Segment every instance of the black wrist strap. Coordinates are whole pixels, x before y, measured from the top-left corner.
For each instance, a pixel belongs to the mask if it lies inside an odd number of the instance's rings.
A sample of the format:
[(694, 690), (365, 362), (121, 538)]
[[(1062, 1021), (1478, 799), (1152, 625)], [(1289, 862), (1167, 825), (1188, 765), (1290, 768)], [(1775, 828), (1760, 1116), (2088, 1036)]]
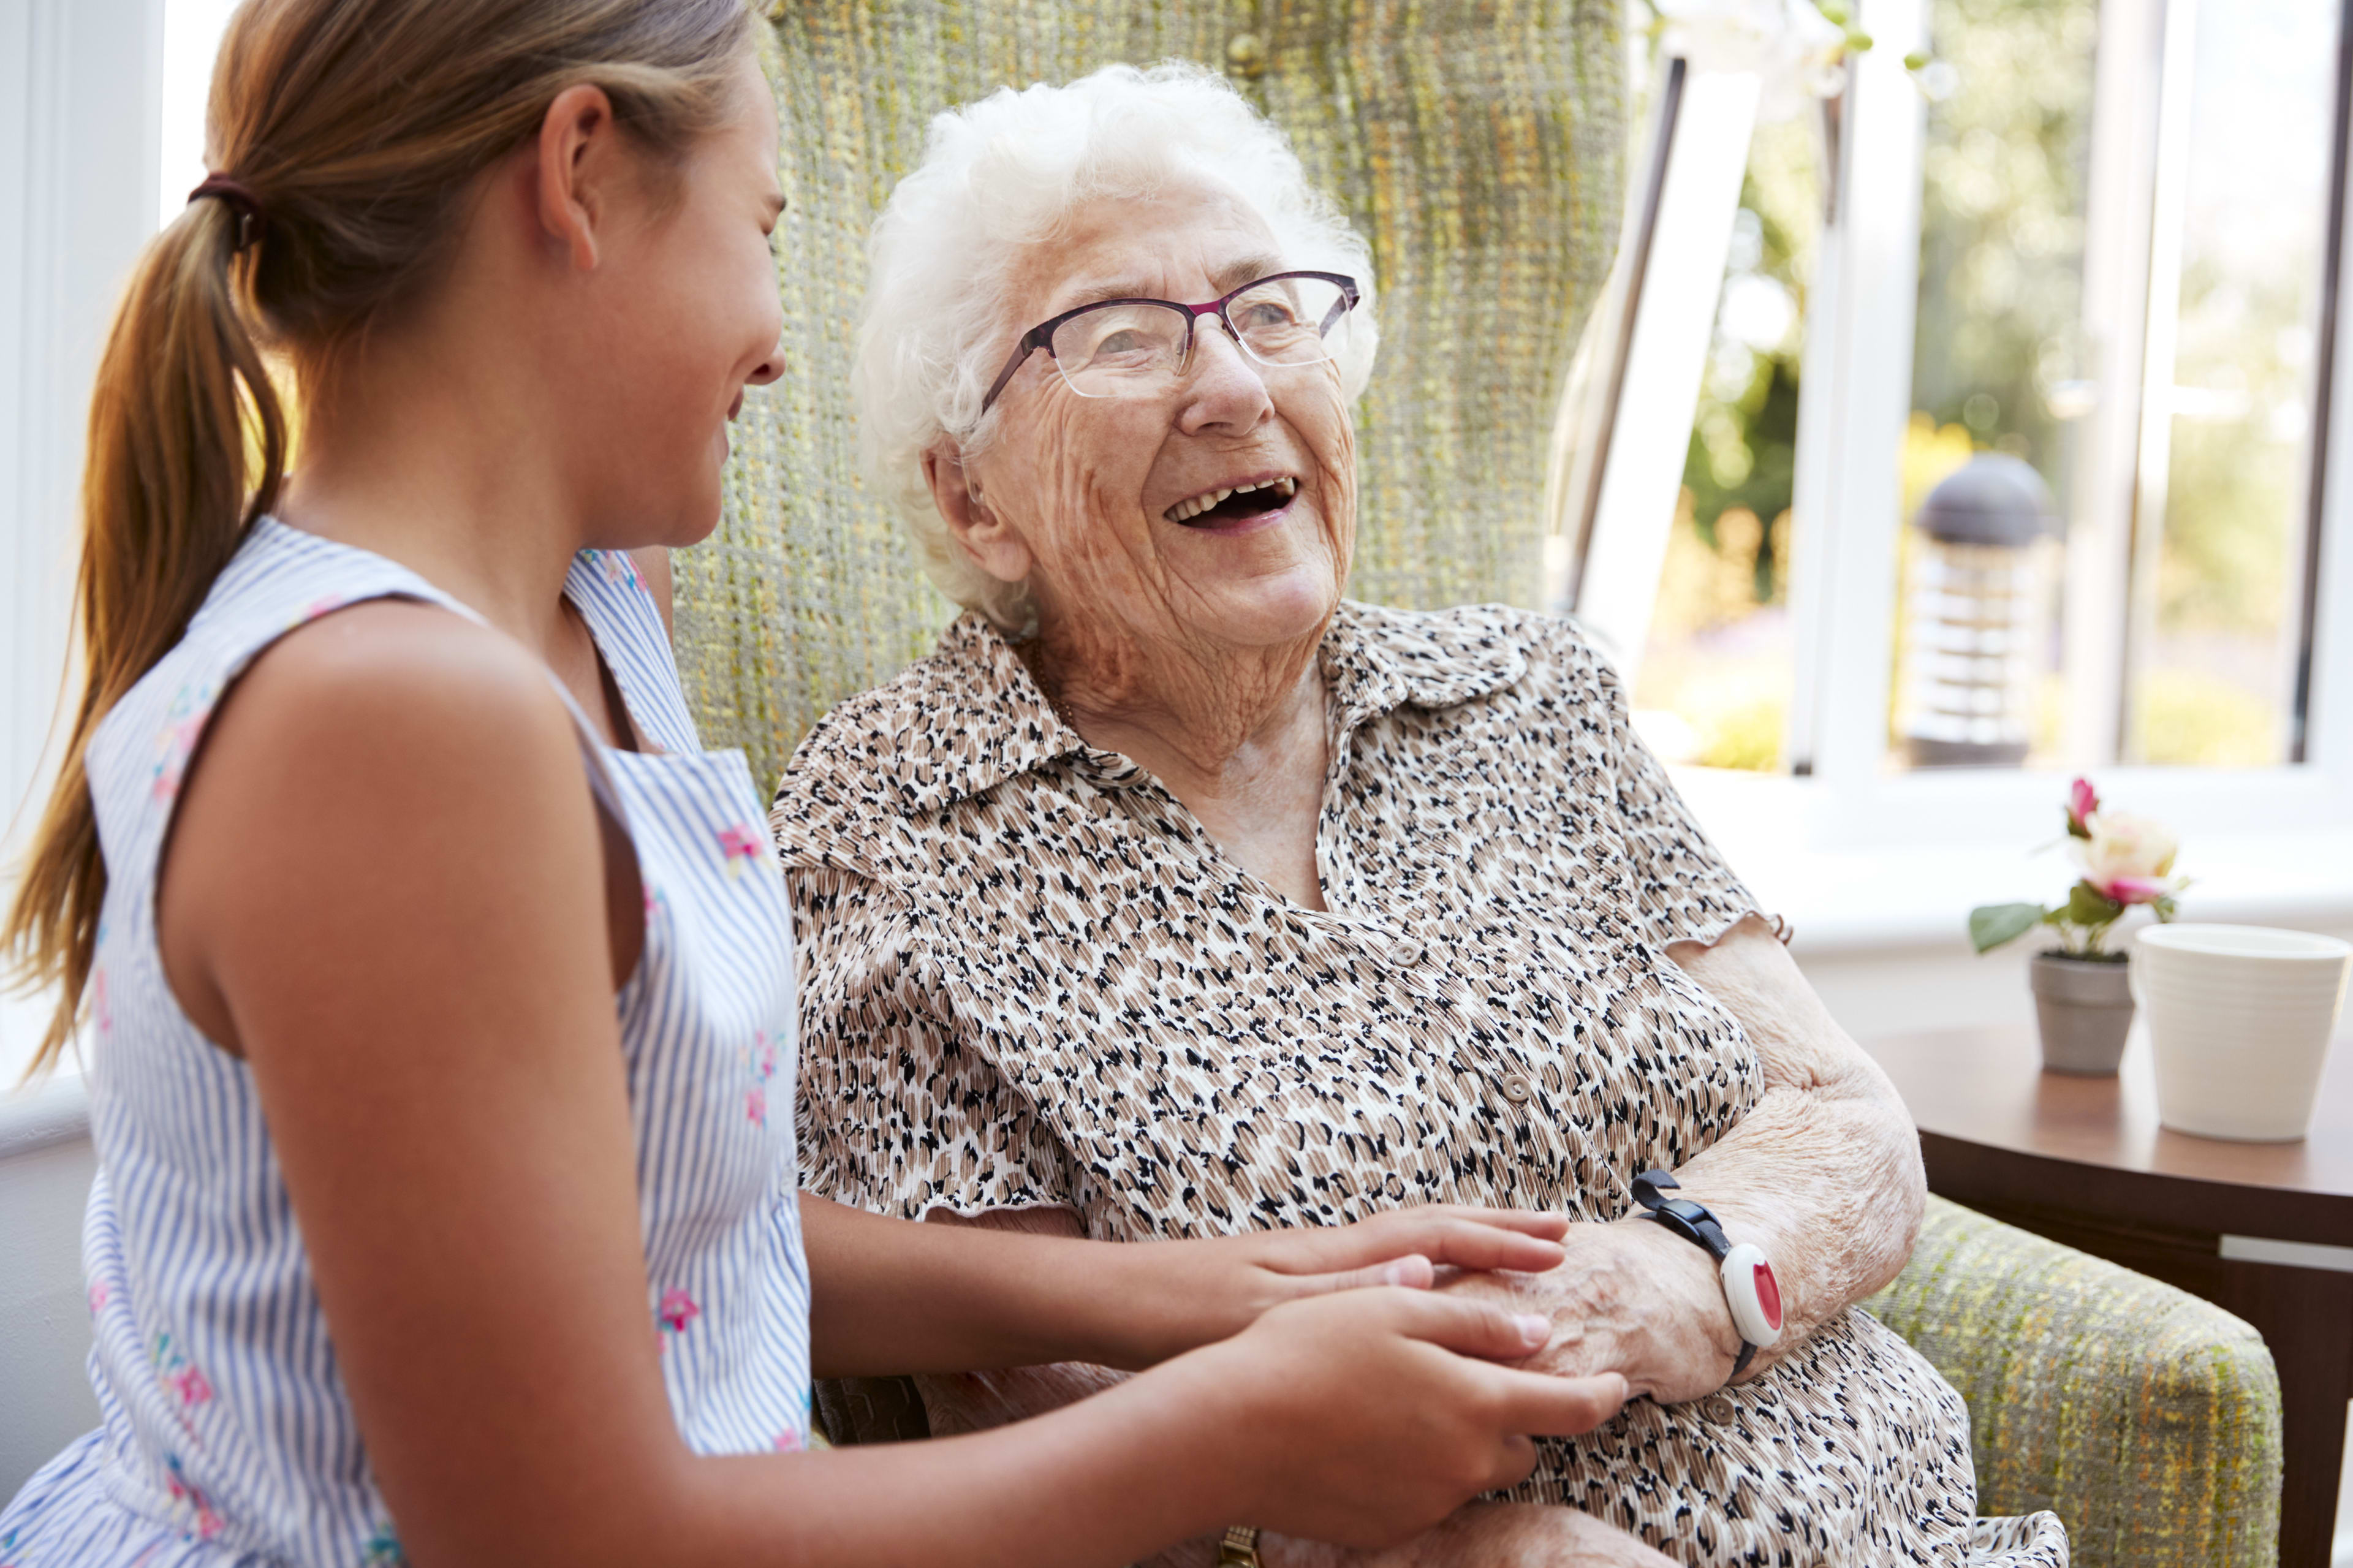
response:
[[(1646, 1212), (1641, 1215), (1703, 1248), (1720, 1267), (1732, 1247), (1716, 1217), (1705, 1206), (1688, 1199), (1665, 1197), (1665, 1190), (1679, 1189), (1679, 1183), (1665, 1170), (1651, 1169), (1636, 1177), (1630, 1186), (1636, 1201)], [(1752, 1361), (1757, 1346), (1743, 1338), (1730, 1377), (1737, 1378)]]

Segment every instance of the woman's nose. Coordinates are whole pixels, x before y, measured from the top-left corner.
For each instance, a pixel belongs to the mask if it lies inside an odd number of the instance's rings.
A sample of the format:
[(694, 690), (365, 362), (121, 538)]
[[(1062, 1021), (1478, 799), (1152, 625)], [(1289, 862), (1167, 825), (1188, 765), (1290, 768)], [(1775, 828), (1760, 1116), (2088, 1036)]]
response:
[(1193, 355), (1179, 426), (1188, 432), (1218, 426), (1249, 430), (1271, 415), (1271, 401), (1259, 365), (1252, 362), (1219, 321), (1205, 319), (1197, 328)]
[(768, 353), (746, 378), (746, 385), (765, 385), (772, 384), (780, 378), (785, 369), (785, 362), (782, 351), (781, 337), (771, 348)]

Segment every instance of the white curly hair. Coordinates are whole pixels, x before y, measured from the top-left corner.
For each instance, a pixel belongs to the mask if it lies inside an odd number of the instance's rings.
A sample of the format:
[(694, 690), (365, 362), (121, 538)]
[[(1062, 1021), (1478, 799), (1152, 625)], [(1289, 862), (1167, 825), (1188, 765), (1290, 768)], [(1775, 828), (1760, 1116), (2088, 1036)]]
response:
[(1285, 137), (1216, 73), (1173, 61), (1147, 69), (1113, 65), (1067, 85), (1007, 89), (934, 119), (923, 163), (896, 185), (871, 236), (869, 281), (850, 383), (869, 482), (900, 511), (927, 574), (950, 599), (1018, 632), (1028, 616), (1024, 587), (989, 578), (955, 542), (937, 510), (923, 473), (923, 455), (944, 440), (969, 454), (985, 445), (997, 416), (980, 405), (1016, 335), (1030, 323), (1010, 321), (1005, 294), (1023, 250), (1064, 233), (1071, 213), (1093, 198), (1147, 195), (1171, 179), (1205, 183), (1236, 195), (1266, 226), (1289, 268), (1342, 272), (1357, 279), (1362, 295), (1338, 357), (1342, 393), (1352, 402), (1368, 381), (1378, 341), (1369, 248), (1330, 199), (1312, 186)]

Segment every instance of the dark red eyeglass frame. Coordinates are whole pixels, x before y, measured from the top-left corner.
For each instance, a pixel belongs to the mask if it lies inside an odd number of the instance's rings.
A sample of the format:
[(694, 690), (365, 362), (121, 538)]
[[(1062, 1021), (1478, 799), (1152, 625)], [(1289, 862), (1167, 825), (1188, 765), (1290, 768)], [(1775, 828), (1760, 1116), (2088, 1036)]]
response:
[(1332, 326), (1358, 305), (1361, 296), (1356, 280), (1345, 275), (1313, 270), (1293, 270), (1259, 277), (1207, 303), (1194, 304), (1148, 298), (1119, 298), (1092, 300), (1036, 325), (1022, 336), (984, 399), (981, 411), (985, 415), (1017, 372), (1035, 352), (1043, 348), (1052, 358), (1051, 336), (1064, 322), (1090, 311), (1118, 305), (1152, 305), (1174, 310), (1187, 317), (1187, 334), (1184, 350), (1185, 362), (1189, 364), (1193, 329), (1202, 316), (1214, 315), (1238, 345), (1243, 340), (1226, 312), (1232, 300), (1268, 283), (1289, 279), (1309, 279), (1333, 283), (1342, 290), (1341, 302), (1319, 327), (1319, 336), (1327, 335)]

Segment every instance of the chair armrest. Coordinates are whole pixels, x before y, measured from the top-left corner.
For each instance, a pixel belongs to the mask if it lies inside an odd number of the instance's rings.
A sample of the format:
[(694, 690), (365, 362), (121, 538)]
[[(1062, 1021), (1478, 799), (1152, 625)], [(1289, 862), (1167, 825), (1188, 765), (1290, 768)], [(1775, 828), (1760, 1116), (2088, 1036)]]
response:
[(1980, 1514), (2012, 1515), (2050, 1508), (2066, 1523), (2075, 1568), (2268, 1568), (2276, 1562), (2283, 1448), (2279, 1384), (2269, 1350), (2252, 1326), (2190, 1294), (1932, 1196), (1921, 1237), (1905, 1272), (1865, 1307), (1920, 1351), (1968, 1403)]

